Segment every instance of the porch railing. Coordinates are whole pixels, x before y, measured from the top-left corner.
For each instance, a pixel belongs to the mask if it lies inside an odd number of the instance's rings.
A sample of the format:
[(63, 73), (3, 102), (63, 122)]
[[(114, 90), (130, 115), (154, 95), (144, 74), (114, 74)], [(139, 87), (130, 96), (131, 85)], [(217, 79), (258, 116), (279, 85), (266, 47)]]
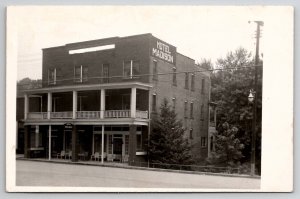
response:
[(72, 119), (73, 115), (73, 112), (51, 112), (50, 115), (51, 119)]
[(104, 113), (104, 117), (107, 118), (130, 118), (130, 110), (105, 110)]
[(28, 119), (47, 119), (47, 112), (31, 112), (29, 113), (28, 114)]
[(76, 113), (76, 118), (81, 119), (96, 119), (100, 118), (100, 111), (79, 111), (77, 112)]

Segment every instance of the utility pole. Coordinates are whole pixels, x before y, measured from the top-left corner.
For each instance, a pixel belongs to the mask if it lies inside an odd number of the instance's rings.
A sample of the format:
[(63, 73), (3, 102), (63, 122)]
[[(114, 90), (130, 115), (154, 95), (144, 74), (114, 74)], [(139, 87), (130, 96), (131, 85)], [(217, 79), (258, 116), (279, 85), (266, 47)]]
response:
[(259, 64), (259, 53), (260, 35), (260, 26), (263, 26), (264, 23), (261, 21), (253, 21), (257, 24), (256, 39), (256, 45), (255, 64), (255, 71), (254, 88), (255, 94), (254, 98), (253, 111), (252, 131), (251, 153), (251, 176), (254, 176), (255, 174), (255, 158), (256, 140), (256, 125), (257, 99), (258, 95), (257, 90), (258, 92), (257, 81), (257, 68)]

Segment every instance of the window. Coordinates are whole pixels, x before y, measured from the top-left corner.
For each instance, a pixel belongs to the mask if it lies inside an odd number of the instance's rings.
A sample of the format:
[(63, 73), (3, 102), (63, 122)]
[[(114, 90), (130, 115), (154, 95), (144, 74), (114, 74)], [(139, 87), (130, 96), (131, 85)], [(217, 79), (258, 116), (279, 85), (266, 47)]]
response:
[(187, 112), (188, 106), (187, 108), (188, 105), (186, 100), (184, 103), (184, 115), (185, 119), (187, 116)]
[(176, 108), (176, 98), (174, 96), (172, 99), (172, 105), (174, 112)]
[(201, 93), (204, 94), (205, 84), (205, 79), (202, 79), (202, 83), (201, 87), (202, 85), (201, 89)]
[(207, 141), (206, 137), (201, 137), (201, 147), (206, 147), (207, 143)]
[(125, 78), (129, 78), (132, 79), (135, 75), (139, 75), (140, 73), (139, 61), (131, 60), (129, 61), (125, 61), (123, 67), (123, 75)]
[(190, 118), (193, 119), (193, 102), (191, 102), (190, 105)]
[(190, 139), (193, 139), (193, 129), (191, 127), (189, 134), (190, 132)]
[(204, 120), (204, 105), (202, 103), (201, 108), (201, 120)]
[(88, 67), (81, 65), (79, 66), (75, 66), (74, 71), (74, 82), (83, 82), (87, 81), (88, 77)]
[(103, 77), (102, 82), (105, 83), (109, 83), (109, 64), (103, 64), (102, 69), (102, 75)]
[(152, 111), (155, 112), (156, 112), (156, 94), (154, 93), (152, 97)]
[(142, 151), (142, 135), (141, 134), (137, 134), (136, 136), (137, 140), (137, 144), (136, 151)]
[(215, 123), (215, 108), (211, 107), (210, 107), (209, 111), (210, 109), (210, 123), (213, 124)]
[(186, 72), (185, 75), (185, 89), (188, 89), (189, 75), (190, 74)]
[(214, 145), (213, 147), (214, 143), (213, 136), (211, 136), (210, 141), (210, 150), (213, 151), (214, 151), (213, 148), (214, 150)]
[(191, 77), (191, 90), (194, 91), (195, 89), (195, 74), (193, 73)]
[(173, 67), (173, 85), (176, 86), (177, 85), (176, 74), (176, 67)]
[(51, 85), (55, 85), (56, 83), (56, 68), (51, 68), (53, 69), (49, 69), (48, 72), (48, 84)]
[(153, 62), (153, 80), (158, 80), (158, 75), (157, 72), (158, 74), (157, 67), (157, 62), (155, 59)]

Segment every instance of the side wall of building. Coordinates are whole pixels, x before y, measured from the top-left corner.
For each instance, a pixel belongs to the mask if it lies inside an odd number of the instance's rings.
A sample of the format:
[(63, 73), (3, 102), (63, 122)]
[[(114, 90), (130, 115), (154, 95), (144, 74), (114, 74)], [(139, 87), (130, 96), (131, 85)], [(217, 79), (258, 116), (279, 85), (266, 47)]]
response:
[[(151, 90), (150, 97), (150, 103), (153, 107), (154, 94), (156, 97), (156, 114), (152, 107), (152, 117), (158, 116), (159, 108), (165, 97), (173, 107), (175, 102), (175, 111), (179, 120), (181, 120), (185, 130), (185, 135), (189, 140), (192, 146), (193, 151), (192, 153), (196, 159), (202, 159), (207, 157), (207, 149), (208, 119), (207, 121), (208, 113), (209, 89), (209, 75), (204, 73), (197, 72), (193, 73), (194, 71), (198, 71), (199, 69), (195, 64), (194, 60), (178, 53), (177, 52), (176, 61), (176, 65), (171, 64), (161, 60), (151, 57), (149, 70), (153, 72), (154, 65), (157, 64), (157, 72), (165, 74), (170, 73), (167, 75), (158, 75), (157, 80), (152, 78), (153, 89)], [(176, 68), (176, 84), (173, 83), (173, 76), (172, 72), (174, 67)], [(185, 83), (186, 74), (183, 72), (188, 72), (188, 82), (186, 87)], [(194, 90), (192, 90), (192, 74), (194, 74)], [(201, 146), (201, 138), (206, 140), (206, 144)], [(193, 113), (191, 118), (191, 102), (193, 105)], [(204, 80), (204, 85), (202, 86)]]

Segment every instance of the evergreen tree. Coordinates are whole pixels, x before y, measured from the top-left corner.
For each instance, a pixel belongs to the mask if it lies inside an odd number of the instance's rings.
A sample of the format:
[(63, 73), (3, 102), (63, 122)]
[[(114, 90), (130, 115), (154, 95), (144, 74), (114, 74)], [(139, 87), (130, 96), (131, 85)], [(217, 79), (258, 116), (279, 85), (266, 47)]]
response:
[(184, 130), (181, 122), (176, 119), (176, 114), (173, 109), (169, 106), (167, 99), (164, 99), (162, 104), (160, 108), (160, 113), (158, 117), (153, 122), (153, 129), (150, 135), (149, 148), (149, 156), (150, 162), (154, 163), (169, 164), (191, 164), (192, 160), (190, 152), (190, 147), (188, 141), (184, 136)]

